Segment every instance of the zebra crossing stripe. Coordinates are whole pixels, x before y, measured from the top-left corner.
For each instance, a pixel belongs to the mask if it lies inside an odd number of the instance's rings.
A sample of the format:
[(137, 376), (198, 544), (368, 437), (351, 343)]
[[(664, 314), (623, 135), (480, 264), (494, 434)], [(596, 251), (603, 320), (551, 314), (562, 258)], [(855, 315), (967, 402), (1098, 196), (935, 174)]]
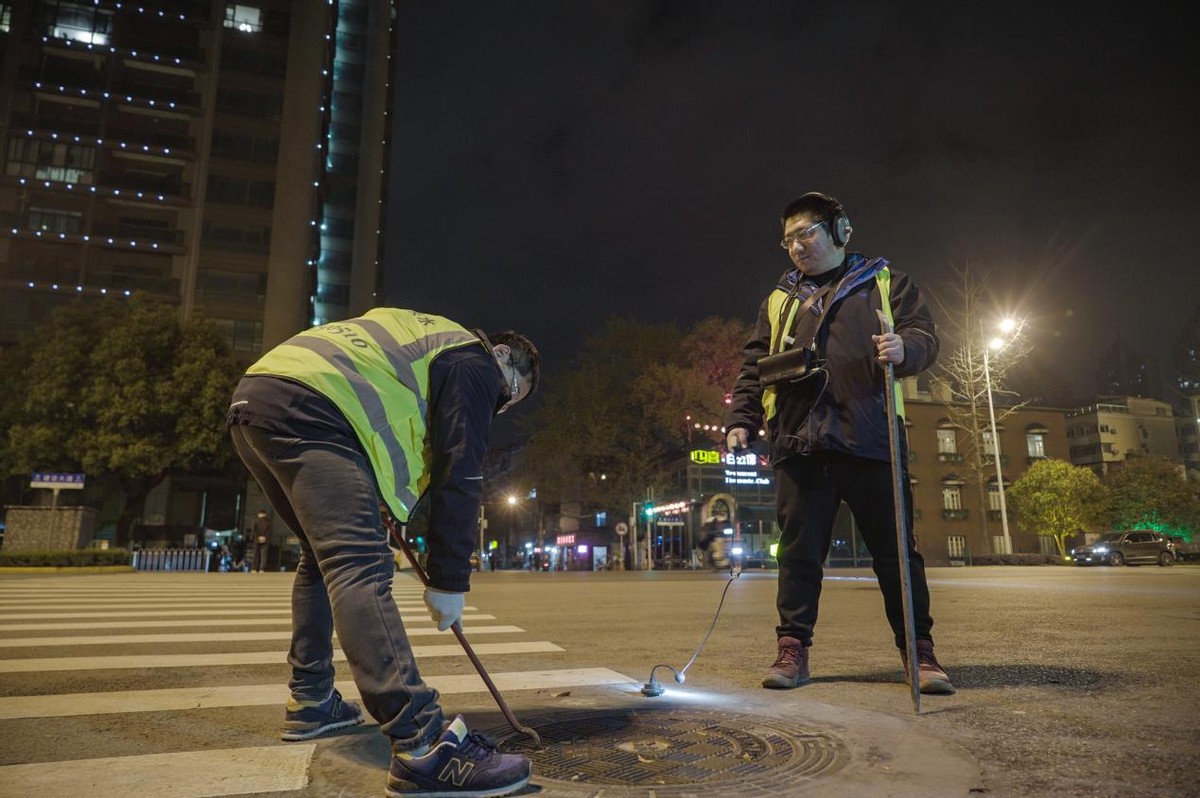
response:
[[(202, 633), (172, 633), (125, 635), (72, 636), (33, 638), (20, 638), (0, 639), (0, 648), (25, 648), (50, 646), (128, 645), (163, 643), (245, 642), (291, 640), (292, 631), (277, 631)], [(473, 626), (467, 627), (471, 635), (514, 633), (525, 632), (520, 627), (509, 625)], [(405, 628), (408, 637), (444, 634), (434, 627), (426, 628)]]
[[(27, 602), (4, 604), (0, 602), (0, 611), (43, 609), (57, 611), (66, 611), (73, 608), (92, 609), (97, 607), (97, 600), (88, 600), (65, 603), (50, 601)], [(179, 601), (159, 601), (147, 600), (127, 603), (117, 603), (105, 602), (100, 605), (109, 610), (140, 609), (150, 605), (160, 609), (169, 609), (173, 608), (188, 609), (196, 607), (199, 600)], [(279, 598), (269, 601), (255, 600), (255, 604), (263, 608), (291, 607), (291, 598)], [(395, 601), (398, 607), (411, 609), (425, 606), (423, 600), (415, 599)], [(220, 612), (220, 607), (225, 603), (236, 603), (222, 595), (220, 602), (212, 611)]]
[(62, 761), (0, 766), (0, 797), (13, 798), (37, 795), (86, 795), (90, 798), (127, 798), (140, 795), (180, 798), (203, 798), (209, 796), (299, 791), (308, 785), (308, 770), (317, 744), (291, 743), (282, 745)]
[[(289, 696), (287, 684), (281, 683), (111, 692), (24, 696), (0, 698), (0, 720), (97, 715), (273, 705), (282, 707)], [(498, 690), (505, 691), (615, 685), (638, 685), (636, 680), (606, 668), (578, 668), (489, 673)], [(444, 695), (486, 692), (486, 686), (477, 674), (448, 674), (423, 677), (426, 683)], [(360, 697), (354, 682), (338, 682), (335, 686), (347, 700)]]
[[(290, 611), (279, 618), (209, 618), (198, 620), (184, 620), (176, 619), (165, 623), (161, 620), (133, 621), (90, 621), (50, 623), (0, 624), (0, 632), (39, 631), (61, 631), (77, 629), (136, 629), (140, 628), (161, 629), (166, 624), (172, 628), (231, 627), (282, 625), (290, 625)], [(496, 620), (495, 615), (485, 614), (466, 614), (461, 617), (464, 622)], [(402, 614), (405, 619), (406, 630), (412, 630), (412, 624), (422, 621), (421, 616), (407, 617)]]
[[(248, 615), (275, 615), (290, 616), (291, 609), (225, 609), (211, 608), (202, 610), (142, 610), (87, 612), (70, 611), (23, 613), (19, 614), (7, 613), (3, 616), (6, 620), (30, 620), (84, 618), (110, 618), (116, 616), (123, 618), (140, 617), (153, 617), (172, 618), (180, 616), (203, 616), (207, 618)], [(428, 610), (422, 606), (397, 606), (403, 618), (415, 612), (417, 617), (428, 617)], [(477, 612), (478, 608), (471, 606), (464, 606), (464, 612)]]
[[(285, 652), (277, 651), (223, 653), (132, 655), (77, 657), (0, 659), (0, 673), (18, 673), (48, 671), (70, 671), (116, 669), (155, 669), (179, 667), (281, 664), (285, 662)], [(483, 643), (471, 646), (478, 655), (528, 654), (565, 651), (560, 647), (548, 642)], [(417, 658), (465, 656), (463, 649), (457, 644), (414, 646), (412, 650)], [(345, 654), (339, 649), (334, 649), (334, 661), (345, 661)]]

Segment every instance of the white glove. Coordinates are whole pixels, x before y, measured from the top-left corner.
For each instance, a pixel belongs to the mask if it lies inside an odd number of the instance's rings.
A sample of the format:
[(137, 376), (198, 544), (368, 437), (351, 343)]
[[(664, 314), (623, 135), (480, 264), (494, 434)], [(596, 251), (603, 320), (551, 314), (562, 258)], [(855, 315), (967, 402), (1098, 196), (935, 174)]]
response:
[(444, 591), (426, 587), (424, 594), (424, 602), (430, 612), (432, 619), (437, 625), (438, 631), (444, 631), (448, 629), (456, 622), (460, 621), (464, 609), (465, 593)]

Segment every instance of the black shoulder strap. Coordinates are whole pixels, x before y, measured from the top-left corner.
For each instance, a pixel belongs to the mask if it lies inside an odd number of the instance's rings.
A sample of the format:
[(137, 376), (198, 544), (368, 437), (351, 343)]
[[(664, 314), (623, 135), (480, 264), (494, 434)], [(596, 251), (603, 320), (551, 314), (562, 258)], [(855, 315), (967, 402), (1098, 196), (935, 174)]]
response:
[[(815, 291), (804, 301), (795, 313), (794, 320), (791, 331), (793, 332), (798, 329), (802, 321), (813, 305), (829, 292), (834, 284), (830, 283)], [(794, 343), (794, 336), (790, 335), (785, 335), (783, 339), (775, 351), (782, 351), (790, 346)]]

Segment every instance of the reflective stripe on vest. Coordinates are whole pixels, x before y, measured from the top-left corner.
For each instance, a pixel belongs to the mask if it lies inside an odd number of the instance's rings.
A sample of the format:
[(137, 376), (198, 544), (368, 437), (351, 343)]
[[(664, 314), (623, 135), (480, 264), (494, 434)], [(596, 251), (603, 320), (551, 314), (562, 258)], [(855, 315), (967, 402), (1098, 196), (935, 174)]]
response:
[(278, 376), (300, 382), (328, 398), (350, 423), (374, 470), (380, 492), (396, 520), (405, 522), (428, 483), (431, 455), (427, 452), (426, 429), (429, 366), (438, 355), (447, 350), (481, 342), (474, 334), (449, 319), (408, 310), (376, 308), (358, 318), (328, 324), (299, 333), (266, 354), (247, 371), (248, 375)]
[[(787, 302), (792, 295), (788, 292), (776, 288), (768, 297), (767, 313), (772, 325), (770, 354), (775, 354), (783, 349), (782, 340), (795, 325), (795, 314), (799, 303), (793, 303), (787, 310), (787, 319), (781, 319)], [(890, 300), (890, 270), (885, 266), (874, 276), (880, 291), (882, 309), (889, 322), (895, 327)], [(769, 421), (776, 413), (776, 404), (777, 392), (773, 386), (763, 386), (762, 391), (762, 402), (765, 421)], [(898, 379), (895, 383), (894, 399), (898, 414), (902, 417), (904, 412), (902, 392)], [(825, 301), (832, 301), (831, 297)]]

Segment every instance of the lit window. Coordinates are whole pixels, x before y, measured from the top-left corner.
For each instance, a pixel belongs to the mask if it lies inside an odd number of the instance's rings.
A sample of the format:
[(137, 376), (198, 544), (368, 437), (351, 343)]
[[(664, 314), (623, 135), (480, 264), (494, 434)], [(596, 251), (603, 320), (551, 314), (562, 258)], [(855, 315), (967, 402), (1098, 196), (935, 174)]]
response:
[(12, 10), (11, 5), (7, 4), (0, 4), (0, 32), (10, 32)]
[(1037, 458), (1041, 458), (1045, 457), (1045, 445), (1044, 435), (1040, 433), (1027, 433), (1026, 437), (1027, 441), (1027, 452), (1029, 457)]
[(938, 452), (945, 454), (952, 454), (957, 452), (956, 439), (955, 431), (952, 429), (937, 429), (938, 445)]
[(962, 507), (962, 503), (960, 486), (956, 484), (943, 484), (942, 489), (943, 505), (943, 509), (948, 510), (960, 510)]
[(965, 536), (948, 536), (947, 539), (948, 554), (951, 559), (963, 559), (966, 548), (966, 540)]
[(245, 33), (258, 33), (262, 31), (262, 10), (256, 7), (244, 5), (228, 5), (226, 10), (224, 26)]
[(1000, 493), (998, 483), (993, 480), (988, 485), (989, 510), (999, 511), (1001, 509), (1000, 498)]
[(53, 12), (52, 20), (49, 26), (49, 36), (98, 45), (108, 44), (112, 26), (112, 11), (95, 8), (93, 4), (85, 4), (77, 2), (59, 2)]

